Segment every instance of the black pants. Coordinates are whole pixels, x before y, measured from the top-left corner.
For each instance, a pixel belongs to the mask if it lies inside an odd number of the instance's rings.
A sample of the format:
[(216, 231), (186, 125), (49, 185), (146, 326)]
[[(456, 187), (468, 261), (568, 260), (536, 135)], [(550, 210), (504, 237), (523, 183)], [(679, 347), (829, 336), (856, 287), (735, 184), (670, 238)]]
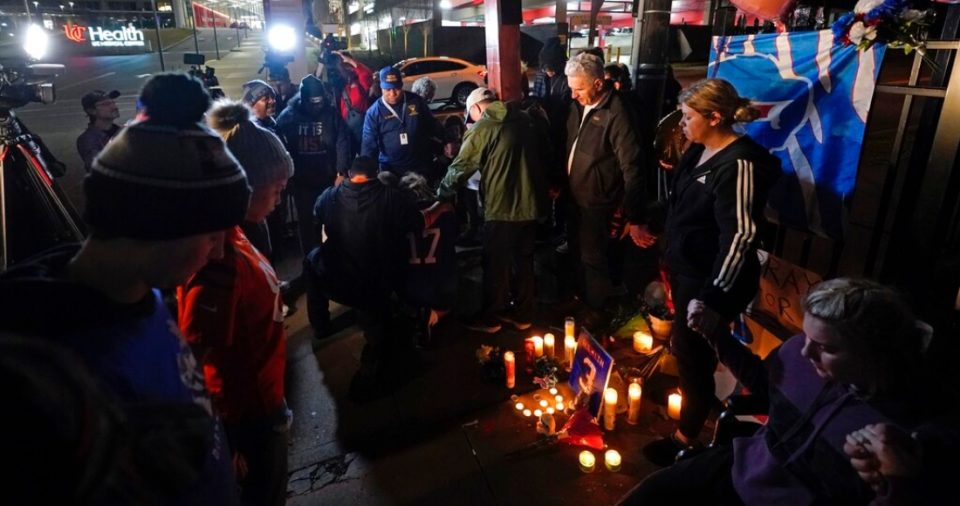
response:
[(271, 251), (269, 257), (273, 265), (278, 265), (283, 258), (285, 253), (284, 247), (287, 236), (287, 222), (290, 217), (291, 193), (290, 188), (285, 188), (281, 196), (281, 201), (275, 210), (269, 214), (266, 220), (270, 240)]
[(308, 319), (312, 327), (320, 334), (325, 334), (329, 329), (330, 322), (329, 301), (333, 300), (353, 308), (357, 316), (357, 323), (364, 335), (366, 343), (361, 355), (361, 373), (375, 373), (385, 360), (392, 356), (396, 339), (390, 336), (393, 329), (390, 293), (371, 290), (355, 283), (338, 283), (332, 280), (326, 271), (319, 248), (315, 248), (304, 259), (303, 267), (306, 290)]
[[(697, 438), (708, 416), (715, 399), (715, 387), (714, 374), (717, 364), (716, 353), (703, 337), (687, 327), (687, 306), (691, 300), (699, 297), (706, 281), (700, 278), (674, 274), (671, 278), (671, 289), (676, 313), (670, 340), (671, 352), (677, 360), (681, 390), (683, 395), (683, 400), (678, 428), (683, 435), (689, 438)], [(744, 281), (730, 290), (736, 296), (731, 308), (711, 308), (718, 311), (721, 317), (720, 326), (728, 326), (753, 298), (756, 291), (756, 277), (751, 291), (748, 282)], [(750, 279), (748, 275), (740, 279)]]
[(568, 222), (568, 242), (572, 252), (580, 261), (580, 276), (586, 304), (595, 309), (601, 309), (612, 290), (608, 256), (609, 252), (609, 232), (613, 209), (607, 208), (583, 208), (573, 204), (569, 207)]
[(519, 317), (528, 318), (533, 317), (535, 284), (534, 267), (534, 253), (536, 229), (536, 221), (511, 222), (503, 221), (486, 221), (483, 242), (483, 260), (484, 264), (483, 281), (483, 311), (485, 315), (492, 315), (505, 309), (510, 301), (512, 287), (513, 299), (516, 303), (516, 312)]
[(320, 243), (320, 238), (314, 222), (313, 209), (317, 199), (323, 192), (327, 186), (311, 186), (295, 183), (292, 187), (292, 192), (297, 213), (298, 229), (300, 237), (301, 251), (304, 256)]
[(700, 504), (723, 505), (742, 505), (743, 503), (733, 486), (731, 475), (733, 460), (732, 445), (725, 445), (706, 450), (702, 453), (656, 472), (652, 474), (634, 488), (621, 500), (620, 505), (641, 505), (645, 506), (664, 505), (688, 505)]
[(285, 504), (288, 479), (287, 473), (288, 431), (275, 428), (276, 420), (263, 419), (255, 421), (224, 425), (233, 451), (242, 455), (246, 461), (248, 471), (246, 476), (238, 480), (241, 490), (241, 503), (245, 505), (270, 505), (281, 506)]
[(469, 238), (475, 238), (480, 232), (481, 225), (483, 224), (482, 212), (480, 204), (478, 191), (462, 187), (458, 192), (458, 204), (457, 209), (458, 219), (461, 224), (467, 223), (467, 229), (463, 234)]

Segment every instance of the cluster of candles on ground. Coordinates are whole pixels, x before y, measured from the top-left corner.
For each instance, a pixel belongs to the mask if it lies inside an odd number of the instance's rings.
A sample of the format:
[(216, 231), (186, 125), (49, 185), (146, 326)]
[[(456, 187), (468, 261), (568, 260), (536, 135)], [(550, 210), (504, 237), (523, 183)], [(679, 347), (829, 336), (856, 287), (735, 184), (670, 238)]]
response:
[[(613, 449), (608, 449), (604, 454), (604, 463), (607, 469), (613, 472), (619, 471), (621, 467), (622, 458), (619, 452)], [(578, 458), (581, 470), (586, 473), (590, 473), (594, 471), (596, 466), (596, 456), (589, 450), (581, 451)]]
[[(516, 402), (514, 408), (525, 417), (536, 416), (541, 423), (546, 419), (553, 423), (552, 415), (556, 412), (563, 412), (565, 408), (564, 400), (555, 387), (548, 390), (553, 397), (552, 401), (535, 396), (537, 403), (532, 409), (521, 402)], [(551, 332), (541, 336), (533, 336), (525, 341), (526, 357), (528, 364), (543, 356), (555, 359), (555, 337)], [(610, 432), (615, 429), (616, 412), (619, 395), (615, 388), (607, 388), (604, 393), (604, 402), (602, 414), (604, 428)], [(639, 382), (630, 382), (628, 389), (627, 423), (634, 425), (638, 423), (643, 388)], [(568, 371), (572, 363), (577, 346), (574, 317), (567, 317), (564, 326), (564, 355), (563, 360)], [(636, 353), (651, 354), (653, 347), (653, 335), (644, 331), (638, 331), (633, 334), (633, 348)], [(513, 351), (506, 351), (504, 355), (507, 388), (514, 389), (516, 377), (516, 359)], [(683, 396), (678, 392), (668, 396), (667, 416), (679, 420)], [(621, 463), (621, 455), (615, 450), (609, 450), (604, 454), (605, 466), (612, 471), (619, 471)], [(597, 460), (591, 451), (584, 451), (579, 454), (580, 467), (585, 472), (592, 472)]]
[[(556, 359), (556, 338), (554, 334), (548, 333), (543, 336), (534, 336), (527, 339), (525, 343), (526, 359), (530, 367), (537, 358), (545, 356)], [(564, 353), (562, 362), (568, 371), (573, 360), (577, 345), (575, 334), (575, 320), (571, 316), (565, 319), (564, 330)], [(511, 389), (515, 387), (516, 375), (516, 357), (512, 351), (506, 351), (503, 356), (507, 388)]]
[(517, 412), (521, 413), (525, 417), (535, 416), (538, 418), (545, 414), (553, 415), (555, 413), (564, 411), (567, 406), (563, 396), (559, 392), (557, 388), (553, 387), (548, 390), (550, 397), (546, 398), (538, 393), (534, 395), (534, 404), (532, 410), (521, 402), (517, 401), (514, 406)]

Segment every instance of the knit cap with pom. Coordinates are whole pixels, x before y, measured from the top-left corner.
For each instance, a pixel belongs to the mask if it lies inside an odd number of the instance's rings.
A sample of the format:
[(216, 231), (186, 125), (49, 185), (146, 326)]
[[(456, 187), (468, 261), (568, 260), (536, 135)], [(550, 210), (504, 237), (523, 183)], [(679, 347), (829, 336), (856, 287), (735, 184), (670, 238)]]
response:
[(84, 218), (95, 234), (105, 237), (121, 237), (144, 240), (166, 240), (228, 229), (241, 223), (246, 213), (251, 193), (243, 169), (214, 132), (200, 124), (185, 128), (153, 124), (148, 121), (134, 124), (123, 129), (96, 158), (91, 171), (84, 180), (86, 203)]
[(249, 108), (240, 102), (225, 100), (216, 102), (208, 114), (208, 123), (225, 141), (229, 150), (240, 163), (246, 172), (249, 184), (254, 188), (264, 187), (280, 179), (286, 179), (293, 175), (294, 168), (293, 161), (280, 140), (276, 135), (253, 122)]

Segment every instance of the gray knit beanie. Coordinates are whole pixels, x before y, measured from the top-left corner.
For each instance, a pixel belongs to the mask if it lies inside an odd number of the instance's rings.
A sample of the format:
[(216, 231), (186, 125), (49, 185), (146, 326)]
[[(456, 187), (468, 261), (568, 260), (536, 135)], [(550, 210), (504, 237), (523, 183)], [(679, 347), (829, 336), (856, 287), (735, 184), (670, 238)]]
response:
[(249, 81), (243, 84), (242, 87), (243, 92), (241, 100), (244, 104), (252, 106), (252, 105), (265, 96), (272, 96), (276, 99), (276, 92), (270, 85), (262, 80), (257, 79)]
[(84, 182), (86, 201), (84, 218), (94, 231), (107, 237), (121, 237), (144, 240), (168, 240), (227, 229), (241, 223), (245, 216), (251, 193), (243, 169), (226, 148), (222, 139), (204, 125), (196, 124), (189, 127), (172, 126), (146, 120), (123, 129), (98, 156)]
[(259, 126), (252, 121), (250, 110), (242, 103), (229, 100), (222, 100), (215, 103), (208, 113), (208, 124), (221, 135), (230, 151), (237, 159), (246, 172), (249, 184), (256, 189), (270, 184), (279, 179), (287, 179), (293, 175), (294, 167), (292, 159), (278, 137), (273, 133)]

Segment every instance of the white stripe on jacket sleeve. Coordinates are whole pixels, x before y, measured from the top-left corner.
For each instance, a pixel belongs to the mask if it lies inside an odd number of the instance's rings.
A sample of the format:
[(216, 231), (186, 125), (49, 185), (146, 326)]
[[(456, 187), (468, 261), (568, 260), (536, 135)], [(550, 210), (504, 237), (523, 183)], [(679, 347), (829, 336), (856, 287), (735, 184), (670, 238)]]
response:
[(735, 209), (737, 220), (737, 232), (733, 238), (721, 269), (713, 284), (726, 292), (731, 289), (746, 259), (746, 253), (756, 233), (756, 224), (751, 214), (753, 206), (753, 170), (752, 161), (738, 160)]

